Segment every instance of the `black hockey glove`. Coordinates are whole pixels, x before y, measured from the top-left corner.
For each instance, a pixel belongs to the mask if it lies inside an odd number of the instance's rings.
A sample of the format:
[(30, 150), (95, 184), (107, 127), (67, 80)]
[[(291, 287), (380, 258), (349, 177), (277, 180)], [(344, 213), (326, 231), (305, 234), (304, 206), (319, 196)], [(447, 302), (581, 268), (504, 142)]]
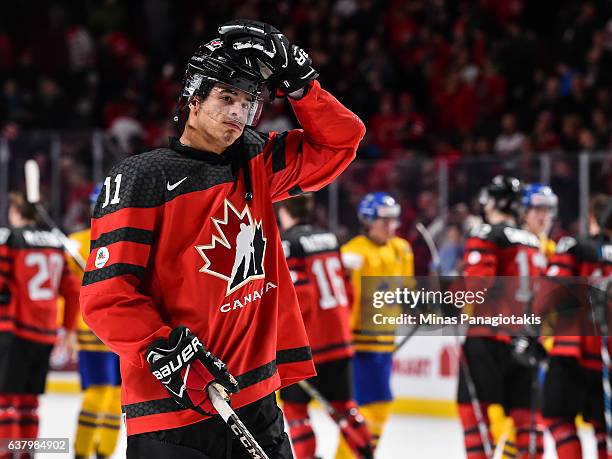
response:
[(146, 357), (150, 365), (149, 369), (153, 374), (165, 387), (168, 392), (177, 403), (183, 407), (192, 409), (201, 414), (212, 416), (217, 413), (209, 398), (207, 389), (212, 383), (217, 383), (224, 387), (228, 393), (235, 393), (239, 391), (238, 383), (232, 375), (227, 371), (227, 367), (223, 362), (208, 351), (197, 337), (192, 334), (186, 326), (180, 326), (172, 330), (168, 339), (159, 339), (149, 346)]
[(530, 367), (534, 367), (547, 358), (547, 353), (540, 341), (537, 337), (529, 336), (516, 336), (512, 338), (511, 344), (513, 357), (522, 365)]
[(271, 91), (279, 90), (286, 95), (305, 87), (311, 81), (315, 79), (318, 75), (315, 69), (311, 66), (312, 62), (308, 55), (302, 48), (290, 43), (286, 37), (278, 30), (272, 26), (263, 22), (247, 20), (235, 20), (226, 23), (219, 27), (219, 32), (225, 45), (236, 51), (257, 59), (266, 66), (269, 71), (262, 70), (262, 75), (266, 78)]

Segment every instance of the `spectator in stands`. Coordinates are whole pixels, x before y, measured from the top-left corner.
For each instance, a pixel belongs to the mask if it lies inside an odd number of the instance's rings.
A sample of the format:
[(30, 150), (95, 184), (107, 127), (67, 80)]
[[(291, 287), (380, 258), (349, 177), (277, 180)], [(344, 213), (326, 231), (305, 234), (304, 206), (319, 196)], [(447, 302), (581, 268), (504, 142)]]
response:
[(502, 131), (495, 141), (494, 149), (496, 153), (502, 156), (508, 156), (519, 152), (524, 141), (525, 135), (517, 129), (515, 115), (511, 113), (507, 113), (503, 115), (501, 123), (501, 131)]

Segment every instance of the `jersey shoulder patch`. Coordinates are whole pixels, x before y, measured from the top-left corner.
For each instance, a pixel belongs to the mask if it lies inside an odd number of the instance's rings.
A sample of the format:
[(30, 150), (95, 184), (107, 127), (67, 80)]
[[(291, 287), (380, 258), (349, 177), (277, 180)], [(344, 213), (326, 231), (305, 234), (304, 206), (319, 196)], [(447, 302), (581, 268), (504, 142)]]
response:
[(577, 245), (577, 240), (573, 237), (565, 236), (567, 237), (562, 237), (558, 242), (555, 249), (555, 253), (558, 254), (568, 253), (571, 249)]
[(6, 227), (0, 227), (0, 245), (8, 244), (7, 243), (11, 234), (11, 229)]
[(493, 228), (490, 224), (482, 223), (477, 225), (476, 225), (470, 229), (468, 236), (469, 237), (477, 238), (485, 240), (489, 240), (492, 234)]

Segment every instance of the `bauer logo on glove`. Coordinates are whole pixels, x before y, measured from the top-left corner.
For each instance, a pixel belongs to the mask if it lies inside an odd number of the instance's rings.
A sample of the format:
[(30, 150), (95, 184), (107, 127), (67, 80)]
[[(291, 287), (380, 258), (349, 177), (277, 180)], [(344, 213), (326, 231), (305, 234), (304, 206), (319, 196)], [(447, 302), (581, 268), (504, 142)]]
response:
[(217, 413), (208, 396), (207, 388), (214, 383), (218, 383), (229, 393), (237, 393), (239, 389), (237, 381), (227, 370), (227, 366), (219, 359), (210, 353), (196, 336), (191, 333), (187, 327), (179, 326), (173, 330), (167, 340), (161, 339), (156, 341), (148, 348), (147, 359), (150, 365), (150, 371), (165, 387), (174, 400), (183, 407), (192, 409), (203, 415), (213, 415)]

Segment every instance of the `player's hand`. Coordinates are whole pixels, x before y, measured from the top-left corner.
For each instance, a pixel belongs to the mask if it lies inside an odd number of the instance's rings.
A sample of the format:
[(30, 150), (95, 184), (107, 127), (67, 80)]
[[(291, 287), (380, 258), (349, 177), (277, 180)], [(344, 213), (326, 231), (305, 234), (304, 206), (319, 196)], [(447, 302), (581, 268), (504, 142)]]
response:
[(204, 415), (213, 415), (217, 413), (209, 398), (207, 388), (214, 383), (220, 384), (228, 393), (236, 393), (240, 390), (237, 381), (227, 370), (227, 366), (219, 359), (210, 353), (196, 336), (191, 333), (185, 326), (180, 326), (172, 330), (168, 339), (159, 339), (149, 346), (146, 357), (150, 365), (149, 369), (153, 374), (165, 387), (168, 392), (177, 403), (183, 407), (192, 409)]
[(286, 37), (278, 30), (272, 26), (263, 22), (247, 20), (234, 20), (224, 24), (219, 28), (219, 32), (225, 45), (232, 48), (238, 53), (242, 53), (259, 60), (265, 67), (262, 71), (262, 75), (266, 78), (271, 91), (278, 90), (285, 94), (290, 94), (303, 88), (318, 76), (316, 70), (311, 66), (312, 62), (308, 55), (302, 48), (290, 43)]
[(547, 358), (547, 352), (537, 337), (527, 336), (516, 336), (512, 338), (511, 344), (513, 357), (524, 366), (534, 367)]

